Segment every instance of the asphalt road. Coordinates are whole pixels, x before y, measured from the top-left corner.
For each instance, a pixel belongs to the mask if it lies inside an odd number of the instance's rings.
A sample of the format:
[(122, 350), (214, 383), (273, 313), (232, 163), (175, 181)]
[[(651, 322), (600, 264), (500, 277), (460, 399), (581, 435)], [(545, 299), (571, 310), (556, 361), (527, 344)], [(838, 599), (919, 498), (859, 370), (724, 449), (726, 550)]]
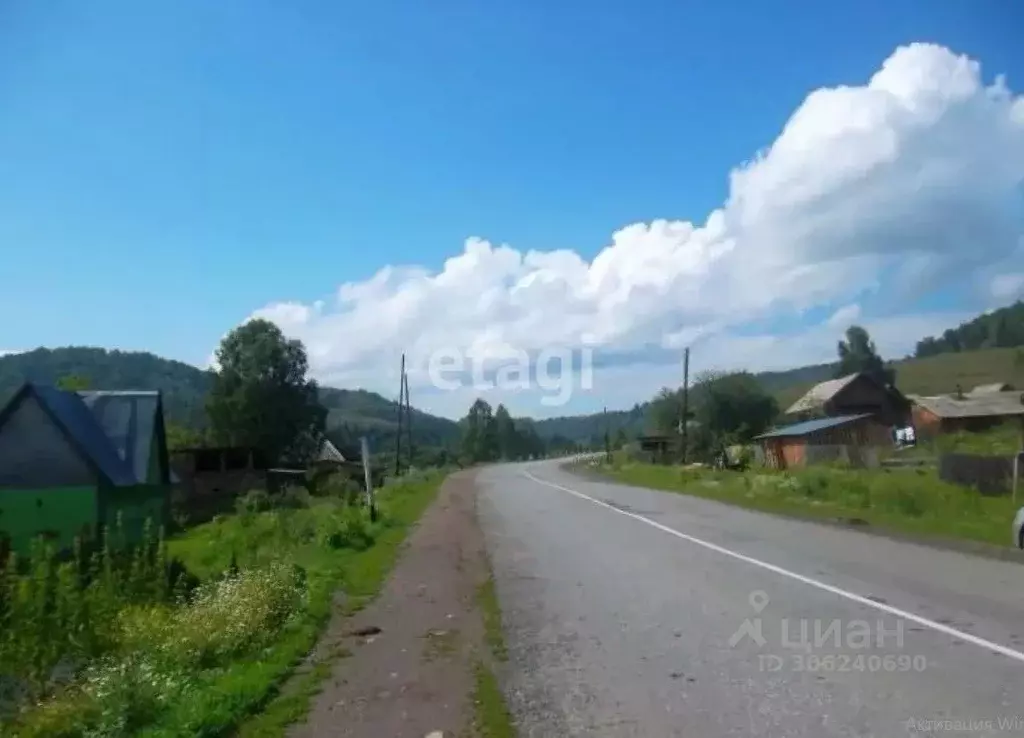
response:
[(544, 462), (491, 467), (478, 474), (479, 513), (494, 571), (510, 655), (506, 673), (510, 705), (524, 736), (689, 736), (699, 738), (730, 736), (1024, 736), (1024, 565), (972, 557), (840, 529), (774, 517), (686, 496), (585, 480)]

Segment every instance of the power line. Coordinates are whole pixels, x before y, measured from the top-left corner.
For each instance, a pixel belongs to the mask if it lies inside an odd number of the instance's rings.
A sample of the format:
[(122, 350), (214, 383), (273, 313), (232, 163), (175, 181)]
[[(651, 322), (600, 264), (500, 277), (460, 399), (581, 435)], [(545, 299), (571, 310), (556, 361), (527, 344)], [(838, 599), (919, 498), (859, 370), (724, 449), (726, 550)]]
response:
[(406, 384), (405, 381), (405, 355), (403, 351), (401, 358), (400, 379), (400, 392), (397, 409), (398, 409), (398, 424), (396, 436), (395, 455), (395, 477), (399, 476), (401, 472), (401, 444), (403, 424), (403, 410)]

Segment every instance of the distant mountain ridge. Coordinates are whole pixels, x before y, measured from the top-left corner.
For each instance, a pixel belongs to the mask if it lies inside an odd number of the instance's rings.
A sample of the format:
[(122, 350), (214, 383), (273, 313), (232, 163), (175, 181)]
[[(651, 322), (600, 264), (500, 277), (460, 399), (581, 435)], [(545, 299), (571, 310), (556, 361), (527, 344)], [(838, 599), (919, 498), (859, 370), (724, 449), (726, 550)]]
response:
[[(23, 353), (0, 355), (0, 401), (5, 399), (27, 380), (51, 384), (68, 375), (82, 376), (92, 387), (114, 389), (158, 388), (162, 391), (169, 421), (192, 429), (206, 426), (204, 401), (212, 383), (212, 373), (178, 361), (165, 359), (146, 352), (131, 352), (85, 347), (67, 347), (54, 349), (41, 348)], [(925, 338), (917, 345), (917, 357), (894, 361), (897, 386), (906, 393), (933, 394), (953, 392), (958, 384), (966, 388), (990, 382), (1009, 382), (1024, 389), (1024, 350), (1015, 347), (1024, 346), (1024, 303), (1018, 302), (969, 321), (934, 338)], [(320, 400), (328, 410), (328, 428), (347, 439), (364, 433), (377, 442), (393, 438), (397, 425), (397, 403), (374, 392), (320, 387)], [(647, 425), (649, 402), (643, 402), (630, 409), (591, 414), (528, 420), (544, 440), (560, 437), (586, 443), (621, 430), (631, 436), (654, 430)], [(754, 375), (768, 392), (775, 395), (783, 409), (814, 384), (834, 377), (838, 363), (826, 363), (779, 371), (760, 372)], [(413, 408), (413, 440), (416, 445), (449, 446), (459, 439), (459, 423)]]
[(957, 353), (984, 349), (1005, 348), (1024, 346), (1024, 302), (1018, 300), (1014, 304), (980, 315), (953, 328), (947, 329), (939, 336), (924, 338), (916, 344), (915, 357), (924, 358), (945, 353)]
[[(91, 387), (106, 389), (128, 389), (153, 388), (162, 390), (167, 421), (184, 427), (200, 429), (206, 426), (205, 400), (212, 383), (212, 373), (181, 362), (162, 358), (147, 352), (132, 352), (89, 347), (66, 347), (54, 349), (40, 348), (27, 352), (0, 356), (0, 401), (4, 401), (26, 381), (54, 384), (62, 378), (74, 375), (84, 378)], [(328, 409), (328, 428), (337, 430), (366, 433), (376, 439), (393, 435), (397, 428), (398, 406), (396, 402), (370, 391), (320, 387), (320, 402)], [(456, 422), (412, 408), (412, 424), (414, 443), (436, 446), (453, 441), (459, 436)]]

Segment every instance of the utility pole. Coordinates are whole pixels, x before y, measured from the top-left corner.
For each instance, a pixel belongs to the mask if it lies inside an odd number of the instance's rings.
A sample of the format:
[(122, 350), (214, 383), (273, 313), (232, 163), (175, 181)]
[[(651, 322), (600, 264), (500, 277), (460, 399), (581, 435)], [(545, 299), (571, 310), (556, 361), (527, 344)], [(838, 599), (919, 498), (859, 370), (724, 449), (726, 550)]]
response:
[(681, 455), (682, 463), (686, 464), (688, 447), (687, 442), (687, 436), (689, 416), (688, 403), (688, 390), (689, 360), (690, 350), (688, 346), (684, 349), (683, 372), (682, 405), (682, 418), (680, 424), (681, 443), (682, 443)]
[(612, 456), (610, 442), (610, 431), (607, 416), (607, 408), (606, 405), (603, 409), (604, 443), (605, 447), (606, 461), (610, 464)]
[(370, 465), (370, 453), (368, 440), (364, 435), (361, 439), (361, 451), (365, 485), (366, 489), (366, 501), (369, 508), (371, 522), (376, 522), (377, 518), (377, 510), (375, 500), (375, 496), (372, 483), (372, 477)]
[(405, 386), (405, 355), (403, 351), (401, 358), (400, 381), (400, 394), (398, 402), (398, 424), (396, 436), (395, 455), (395, 477), (399, 476), (401, 472), (401, 444), (403, 424)]
[(407, 435), (408, 457), (409, 462), (408, 467), (412, 469), (414, 451), (411, 427), (411, 410), (410, 397), (407, 373), (403, 373), (403, 380), (405, 399), (405, 424)]

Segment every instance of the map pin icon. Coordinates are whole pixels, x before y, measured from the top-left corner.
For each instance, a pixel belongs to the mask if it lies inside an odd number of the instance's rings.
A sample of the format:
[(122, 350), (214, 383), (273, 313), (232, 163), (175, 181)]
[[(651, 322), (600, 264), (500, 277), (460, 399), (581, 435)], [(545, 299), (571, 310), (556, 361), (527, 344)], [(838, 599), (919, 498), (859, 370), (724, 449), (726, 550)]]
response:
[(761, 590), (757, 590), (750, 593), (748, 600), (755, 613), (759, 613), (766, 607), (770, 600), (766, 592)]

